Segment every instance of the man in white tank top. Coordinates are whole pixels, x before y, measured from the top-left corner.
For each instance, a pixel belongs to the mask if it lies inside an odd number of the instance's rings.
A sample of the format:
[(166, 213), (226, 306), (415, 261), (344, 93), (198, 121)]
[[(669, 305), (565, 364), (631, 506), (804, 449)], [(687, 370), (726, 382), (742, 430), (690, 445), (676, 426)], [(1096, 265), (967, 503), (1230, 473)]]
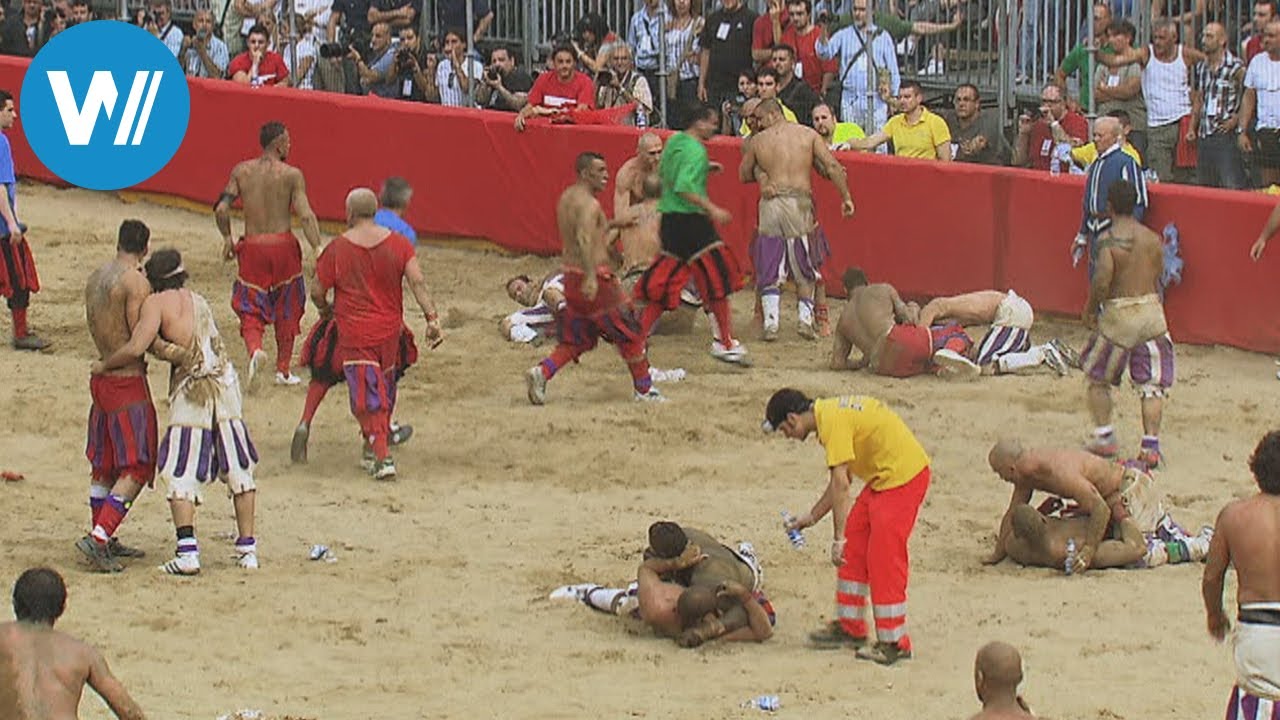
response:
[(1188, 72), (1198, 62), (1205, 59), (1204, 53), (1178, 43), (1178, 25), (1170, 19), (1162, 19), (1154, 22), (1152, 28), (1152, 44), (1144, 48), (1134, 48), (1125, 53), (1113, 55), (1098, 54), (1096, 58), (1098, 63), (1111, 67), (1120, 67), (1137, 62), (1143, 67), (1142, 92), (1146, 101), (1148, 116), (1148, 141), (1146, 165), (1155, 171), (1160, 181), (1186, 183), (1191, 182), (1191, 168), (1176, 166), (1176, 155), (1179, 139), (1185, 137), (1190, 120), (1191, 102)]
[[(1245, 88), (1241, 106), (1238, 138), (1240, 147), (1246, 154), (1256, 154), (1255, 162), (1261, 169), (1263, 186), (1280, 183), (1280, 21), (1273, 20), (1264, 27), (1262, 46), (1264, 51), (1258, 54), (1249, 62), (1244, 81)], [(1249, 127), (1256, 117), (1257, 125), (1253, 139), (1249, 135)]]

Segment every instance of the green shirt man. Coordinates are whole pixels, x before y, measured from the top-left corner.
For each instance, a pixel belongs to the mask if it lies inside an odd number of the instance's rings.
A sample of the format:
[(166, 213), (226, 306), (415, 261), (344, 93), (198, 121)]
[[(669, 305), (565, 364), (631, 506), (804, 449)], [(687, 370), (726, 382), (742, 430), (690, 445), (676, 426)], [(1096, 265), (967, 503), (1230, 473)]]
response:
[(708, 153), (702, 142), (687, 132), (680, 132), (669, 138), (663, 152), (659, 167), (659, 174), (662, 185), (662, 192), (658, 205), (658, 212), (665, 213), (703, 214), (705, 210), (682, 197), (682, 192), (707, 197), (706, 183), (710, 167)]
[[(1059, 83), (1065, 86), (1065, 79), (1079, 72), (1081, 76), (1079, 96), (1079, 101), (1083, 110), (1088, 111), (1093, 81), (1088, 75), (1089, 52), (1085, 43), (1080, 43), (1072, 49), (1063, 61), (1058, 71), (1057, 76)], [(1097, 52), (1107, 54), (1115, 54), (1109, 44), (1103, 44)]]

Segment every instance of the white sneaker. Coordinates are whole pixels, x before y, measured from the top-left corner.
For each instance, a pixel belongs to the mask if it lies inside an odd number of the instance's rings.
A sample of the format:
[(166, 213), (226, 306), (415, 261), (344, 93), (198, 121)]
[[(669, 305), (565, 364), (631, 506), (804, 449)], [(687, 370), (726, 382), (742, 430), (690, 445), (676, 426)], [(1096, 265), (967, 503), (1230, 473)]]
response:
[(732, 346), (727, 349), (720, 341), (713, 341), (710, 354), (715, 358), (724, 362), (742, 365), (745, 367), (750, 366), (750, 361), (747, 355), (747, 350), (738, 340), (734, 340)]
[(158, 568), (164, 572), (173, 575), (182, 575), (187, 576), (196, 575), (200, 573), (199, 553), (185, 553), (178, 555)]
[(1057, 348), (1054, 344), (1050, 343), (1042, 346), (1042, 352), (1045, 364), (1055, 371), (1058, 376), (1062, 377), (1068, 375), (1068, 366), (1066, 361), (1062, 356)]
[(397, 471), (392, 458), (388, 456), (386, 459), (376, 462), (371, 472), (373, 479), (378, 480), (395, 480), (397, 476)]
[(541, 365), (529, 369), (526, 373), (527, 396), (531, 404), (536, 405), (543, 405), (545, 402), (547, 380), (543, 374)]
[(939, 367), (939, 376), (945, 379), (975, 379), (982, 373), (979, 366), (953, 350), (944, 348), (934, 353), (933, 362)]
[(515, 325), (511, 327), (510, 336), (513, 342), (525, 343), (529, 343), (538, 337), (537, 331), (526, 325)]
[(666, 398), (659, 391), (656, 387), (651, 387), (648, 392), (645, 393), (635, 392), (634, 397), (636, 401), (653, 402), (665, 402)]
[(299, 384), (302, 382), (301, 378), (292, 374), (291, 372), (287, 375), (278, 371), (275, 373), (275, 383), (278, 385), (294, 386)]
[(1198, 535), (1194, 537), (1186, 539), (1185, 543), (1189, 551), (1190, 560), (1194, 562), (1199, 562), (1204, 561), (1208, 554), (1210, 545), (1214, 534), (1214, 529), (1210, 526), (1203, 526)]
[(372, 449), (366, 446), (363, 450), (360, 465), (365, 472), (372, 474), (376, 465), (376, 457), (373, 452)]
[(245, 569), (259, 569), (259, 564), (256, 553), (257, 552), (250, 552), (248, 553), (238, 554), (237, 562), (239, 567)]
[(259, 389), (261, 381), (260, 364), (267, 362), (267, 356), (264, 350), (259, 349), (254, 352), (250, 359), (248, 367), (248, 391), (253, 394)]
[(620, 617), (628, 617), (639, 610), (639, 601), (637, 595), (628, 594), (619, 600), (614, 609), (614, 613)]
[(556, 589), (549, 594), (549, 600), (554, 601), (571, 601), (584, 602), (587, 592), (598, 585), (590, 583), (583, 583), (563, 586)]
[(650, 367), (650, 380), (655, 383), (664, 382), (678, 382), (686, 378), (686, 371), (682, 368), (675, 368), (668, 370), (664, 370), (652, 367)]

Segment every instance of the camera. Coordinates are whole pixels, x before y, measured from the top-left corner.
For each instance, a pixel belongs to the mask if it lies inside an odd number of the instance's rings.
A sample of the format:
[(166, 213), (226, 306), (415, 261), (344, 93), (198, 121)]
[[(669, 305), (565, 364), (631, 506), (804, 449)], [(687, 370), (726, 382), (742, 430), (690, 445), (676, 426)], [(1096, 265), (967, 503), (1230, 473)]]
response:
[(347, 51), (340, 43), (332, 42), (321, 44), (319, 48), (319, 57), (327, 59), (340, 58), (346, 55)]
[(596, 76), (596, 83), (603, 85), (611, 85), (614, 81), (614, 74), (611, 70), (605, 69), (598, 72)]
[(415, 71), (417, 63), (411, 49), (401, 47), (396, 53), (395, 65), (398, 73), (402, 75), (412, 74)]
[(488, 67), (485, 72), (485, 77), (490, 81), (498, 81), (501, 76), (500, 71), (495, 67)]

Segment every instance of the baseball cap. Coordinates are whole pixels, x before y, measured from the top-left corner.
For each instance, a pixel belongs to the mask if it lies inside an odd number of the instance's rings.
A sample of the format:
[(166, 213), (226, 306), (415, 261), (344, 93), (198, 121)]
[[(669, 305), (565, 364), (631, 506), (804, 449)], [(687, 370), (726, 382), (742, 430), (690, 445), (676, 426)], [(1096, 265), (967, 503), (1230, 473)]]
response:
[(789, 414), (807, 412), (811, 407), (813, 402), (800, 391), (792, 388), (783, 388), (774, 393), (767, 405), (765, 419), (761, 425), (765, 433), (776, 432)]

